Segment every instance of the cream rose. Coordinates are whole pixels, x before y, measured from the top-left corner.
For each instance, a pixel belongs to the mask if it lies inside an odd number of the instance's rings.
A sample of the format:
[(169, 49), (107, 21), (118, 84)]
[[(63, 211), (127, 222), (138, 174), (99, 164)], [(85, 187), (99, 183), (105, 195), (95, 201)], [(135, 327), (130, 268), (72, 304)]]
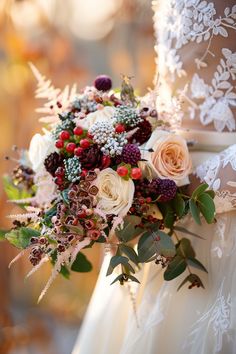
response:
[(79, 120), (77, 118), (76, 122), (78, 125), (85, 129), (89, 130), (92, 126), (94, 123), (104, 121), (110, 121), (113, 115), (115, 110), (113, 107), (107, 106), (94, 112), (90, 113), (84, 118)]
[(131, 206), (133, 201), (134, 191), (134, 182), (130, 179), (127, 181), (121, 178), (117, 173), (117, 172), (110, 168), (106, 168), (99, 173), (96, 182), (96, 184), (99, 190), (97, 197), (98, 197), (98, 207), (106, 214), (113, 214), (118, 216), (123, 217), (127, 214)]
[(29, 159), (31, 163), (32, 167), (33, 170), (37, 173), (44, 169), (44, 161), (47, 156), (51, 153), (55, 151), (56, 151), (55, 145), (55, 141), (54, 141), (52, 136), (48, 133), (47, 133), (43, 135), (39, 134), (36, 134), (32, 137), (28, 153)]
[[(152, 134), (145, 146), (144, 157), (148, 162), (153, 171), (156, 176), (163, 179), (167, 178), (175, 181), (178, 186), (181, 186), (189, 183), (188, 175), (190, 174), (192, 168), (192, 164), (190, 156), (186, 142), (182, 137), (168, 132), (156, 129)], [(148, 150), (153, 148), (154, 152), (148, 152)]]

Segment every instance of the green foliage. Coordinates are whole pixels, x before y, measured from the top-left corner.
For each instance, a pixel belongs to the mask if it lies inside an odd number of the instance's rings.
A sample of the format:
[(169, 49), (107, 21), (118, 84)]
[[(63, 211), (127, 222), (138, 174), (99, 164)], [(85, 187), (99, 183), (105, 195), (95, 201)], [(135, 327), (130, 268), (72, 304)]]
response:
[(195, 258), (190, 258), (190, 256), (187, 260), (188, 265), (195, 268), (199, 269), (207, 273), (209, 272), (207, 270), (202, 263)]
[(120, 255), (116, 255), (111, 258), (109, 266), (107, 272), (107, 276), (113, 273), (114, 269), (119, 265), (123, 266), (124, 269), (129, 273), (130, 270), (132, 273), (136, 273), (135, 272), (133, 268), (130, 264), (129, 262), (129, 258)]
[(187, 264), (184, 258), (183, 259), (180, 255), (176, 255), (172, 261), (169, 264), (167, 268), (164, 273), (164, 279), (168, 281), (169, 281), (177, 277), (184, 272), (187, 266)]
[(36, 230), (30, 228), (24, 227), (22, 227), (18, 229), (13, 229), (7, 233), (5, 234), (5, 238), (13, 245), (18, 248), (24, 249), (28, 247), (29, 246), (31, 237), (38, 237), (40, 236), (40, 232)]
[(61, 196), (63, 200), (65, 203), (65, 204), (69, 204), (68, 193), (69, 189), (66, 189), (61, 192)]
[(204, 240), (205, 239), (201, 236), (195, 233), (194, 233), (183, 227), (179, 226), (175, 225), (177, 226), (174, 226), (173, 230), (176, 231), (190, 235)]
[(182, 238), (177, 245), (177, 254), (183, 258), (189, 258), (193, 259), (195, 256), (195, 252), (193, 248), (189, 239), (183, 238)]
[(90, 272), (92, 269), (92, 265), (91, 263), (83, 253), (79, 252), (76, 257), (76, 258), (71, 267), (71, 270), (77, 272)]
[(192, 273), (190, 274), (182, 281), (177, 290), (178, 292), (182, 286), (183, 287), (187, 282), (188, 282), (192, 283), (190, 284), (198, 283), (200, 287), (204, 288), (204, 286), (200, 278), (195, 274)]
[(176, 252), (175, 247), (175, 246), (171, 237), (167, 234), (160, 230), (149, 232), (148, 230), (147, 232), (143, 234), (139, 240), (138, 247), (138, 253), (139, 261), (141, 262), (145, 262), (149, 261), (150, 258), (156, 254), (161, 255), (165, 257), (174, 257)]
[(124, 225), (123, 229), (118, 229), (118, 227), (115, 231), (116, 235), (122, 243), (123, 242), (127, 242), (135, 238), (141, 234), (142, 232), (143, 234), (143, 229), (140, 228), (136, 225), (139, 225), (141, 222), (141, 218), (137, 216), (133, 215), (129, 215), (124, 218)]
[(32, 197), (32, 193), (29, 191), (13, 184), (13, 182), (9, 176), (3, 176), (3, 186), (8, 198), (11, 200), (18, 200), (27, 198)]
[(5, 235), (10, 232), (8, 231), (10, 230), (0, 230), (0, 241), (5, 240)]
[(51, 221), (52, 217), (56, 215), (57, 211), (57, 208), (55, 204), (54, 206), (47, 211), (45, 213), (43, 217), (43, 221), (46, 226), (51, 227), (52, 227), (52, 223)]
[(175, 221), (175, 212), (171, 204), (172, 203), (159, 203), (158, 206), (163, 216), (164, 222), (165, 227), (172, 229)]
[(185, 203), (184, 199), (180, 196), (181, 195), (177, 193), (173, 201), (173, 203), (174, 209), (177, 215), (177, 216), (181, 218), (184, 214), (185, 210)]
[(213, 191), (209, 190), (207, 190), (208, 186), (205, 182), (204, 184), (199, 185), (194, 191), (189, 201), (190, 212), (196, 223), (201, 224), (200, 216), (200, 212), (202, 214), (208, 224), (212, 223), (214, 220), (215, 211), (215, 207), (213, 199), (215, 195)]
[(133, 263), (137, 264), (139, 263), (139, 259), (137, 254), (133, 248), (129, 246), (124, 244), (120, 244), (119, 247), (120, 252), (125, 254)]

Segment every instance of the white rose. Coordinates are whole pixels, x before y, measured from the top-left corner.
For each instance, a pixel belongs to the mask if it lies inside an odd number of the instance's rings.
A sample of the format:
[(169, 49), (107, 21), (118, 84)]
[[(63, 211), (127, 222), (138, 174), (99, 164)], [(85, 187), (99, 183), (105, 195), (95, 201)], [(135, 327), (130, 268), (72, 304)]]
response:
[(55, 151), (56, 151), (55, 144), (55, 142), (52, 137), (51, 134), (47, 133), (43, 135), (39, 134), (36, 134), (32, 137), (28, 153), (29, 159), (31, 163), (32, 167), (33, 170), (37, 173), (43, 170), (44, 170), (44, 161), (47, 156), (51, 153)]
[(75, 122), (84, 129), (89, 130), (92, 126), (94, 123), (104, 121), (111, 121), (111, 119), (113, 115), (115, 110), (114, 107), (107, 106), (102, 109), (98, 109), (97, 111), (90, 113), (84, 118), (80, 120), (78, 120)]
[(126, 181), (119, 176), (116, 171), (110, 168), (106, 168), (99, 173), (96, 182), (96, 184), (99, 190), (97, 197), (98, 197), (98, 203), (97, 207), (102, 210), (106, 214), (113, 214), (118, 216), (123, 217), (127, 214), (133, 202), (134, 190), (134, 182), (130, 179)]
[[(164, 131), (156, 129), (152, 134), (145, 146), (145, 149), (143, 154), (143, 158), (147, 160), (149, 165), (152, 169), (155, 176), (164, 179), (170, 179), (175, 181), (178, 186), (181, 186), (189, 183), (188, 175), (190, 174), (192, 167), (191, 160), (186, 141), (180, 136)], [(153, 152), (148, 152), (149, 149), (153, 149)]]

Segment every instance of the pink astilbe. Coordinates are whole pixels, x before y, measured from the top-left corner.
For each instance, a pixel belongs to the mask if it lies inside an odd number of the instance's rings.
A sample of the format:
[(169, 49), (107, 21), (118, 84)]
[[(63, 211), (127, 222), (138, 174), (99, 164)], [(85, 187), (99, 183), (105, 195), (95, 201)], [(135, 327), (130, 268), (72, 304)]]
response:
[(28, 278), (32, 275), (39, 269), (40, 269), (42, 265), (49, 261), (49, 256), (47, 255), (41, 259), (40, 262), (29, 271), (25, 278), (27, 279)]
[(36, 112), (44, 114), (38, 121), (49, 124), (52, 126), (60, 122), (58, 115), (67, 110), (73, 100), (76, 96), (77, 88), (75, 83), (70, 90), (68, 84), (63, 90), (56, 88), (52, 85), (51, 80), (46, 79), (32, 63), (28, 63), (38, 83), (37, 88), (35, 93), (35, 97), (45, 99), (48, 101), (41, 107), (36, 109)]

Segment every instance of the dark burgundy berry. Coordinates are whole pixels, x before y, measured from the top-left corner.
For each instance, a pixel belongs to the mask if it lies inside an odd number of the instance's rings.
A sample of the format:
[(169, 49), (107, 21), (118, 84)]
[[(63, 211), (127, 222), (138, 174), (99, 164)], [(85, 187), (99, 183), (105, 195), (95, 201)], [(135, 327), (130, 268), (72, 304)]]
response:
[(106, 75), (100, 75), (98, 76), (97, 76), (94, 82), (94, 85), (97, 90), (102, 91), (109, 91), (112, 87), (112, 81), (110, 77)]

